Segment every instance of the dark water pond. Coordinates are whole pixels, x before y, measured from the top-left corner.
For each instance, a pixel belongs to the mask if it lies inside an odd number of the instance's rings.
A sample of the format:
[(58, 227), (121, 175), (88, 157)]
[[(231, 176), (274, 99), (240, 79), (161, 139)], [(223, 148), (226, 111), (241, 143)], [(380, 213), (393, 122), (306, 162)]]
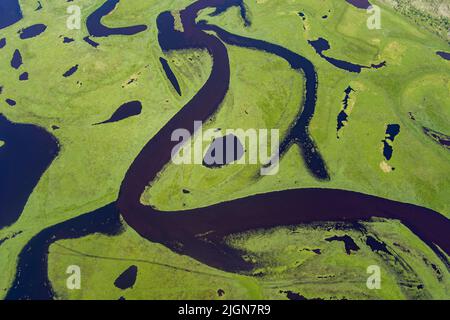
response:
[(65, 78), (72, 76), (78, 69), (79, 65), (76, 65), (72, 67), (66, 71), (63, 75), (63, 77), (67, 77)]
[(441, 57), (446, 60), (450, 60), (450, 53), (441, 51), (439, 51), (435, 53)]
[(387, 127), (386, 132), (386, 136), (384, 140), (382, 140), (384, 146), (383, 149), (383, 154), (385, 158), (385, 159), (389, 161), (392, 157), (393, 151), (393, 143), (395, 139), (400, 132), (400, 125), (396, 124), (388, 124)]
[(47, 28), (47, 26), (43, 24), (36, 24), (29, 27), (22, 29), (19, 31), (19, 35), (21, 39), (28, 39), (33, 38), (43, 33)]
[(29, 79), (29, 75), (28, 72), (24, 72), (19, 76), (19, 80), (21, 81), (25, 81)]
[(70, 43), (76, 41), (72, 38), (68, 37), (64, 37), (63, 39), (63, 43)]
[(17, 104), (15, 100), (8, 98), (4, 101), (8, 104), (8, 105), (13, 107), (14, 106)]
[(244, 148), (238, 137), (232, 134), (231, 134), (215, 139), (211, 144), (208, 149), (203, 160), (203, 166), (214, 169), (215, 168), (220, 168), (224, 166), (240, 159), (244, 156)]
[(14, 52), (13, 56), (11, 60), (11, 66), (15, 69), (19, 69), (20, 67), (23, 63), (22, 56), (19, 50), (17, 48)]
[(133, 116), (136, 116), (140, 114), (142, 110), (142, 105), (140, 101), (132, 101), (125, 103), (118, 108), (113, 114), (110, 118), (102, 122), (94, 124), (94, 125), (98, 125), (117, 122)]
[(122, 273), (119, 276), (115, 281), (114, 284), (117, 288), (124, 290), (128, 289), (133, 287), (136, 281), (138, 272), (138, 267), (134, 265), (133, 265), (128, 268)]
[(331, 242), (336, 241), (343, 242), (344, 244), (347, 255), (351, 255), (351, 251), (359, 251), (360, 249), (359, 247), (350, 236), (346, 235), (342, 236), (335, 236), (328, 238), (325, 239), (326, 241)]
[(22, 13), (19, 2), (18, 0), (1, 0), (0, 3), (0, 29), (10, 26), (22, 19)]
[(391, 253), (387, 248), (387, 245), (371, 236), (367, 236), (366, 241), (366, 243), (370, 248), (373, 252), (383, 252), (388, 254), (392, 254)]
[(182, 95), (180, 86), (178, 81), (167, 60), (161, 57), (160, 58), (160, 62), (166, 75), (174, 88), (180, 96)]
[(337, 118), (337, 137), (339, 140), (339, 131), (345, 126), (348, 119), (348, 115), (347, 110), (350, 97), (350, 94), (354, 91), (352, 87), (348, 86), (344, 92), (345, 92), (345, 96), (342, 102), (343, 103), (343, 107)]

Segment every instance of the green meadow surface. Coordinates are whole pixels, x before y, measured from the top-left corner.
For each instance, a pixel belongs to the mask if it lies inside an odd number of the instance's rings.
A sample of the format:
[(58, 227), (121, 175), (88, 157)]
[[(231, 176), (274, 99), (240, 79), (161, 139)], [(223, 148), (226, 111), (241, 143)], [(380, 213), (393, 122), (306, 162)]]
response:
[[(310, 130), (326, 162), (332, 178), (330, 182), (319, 182), (310, 175), (295, 145), (282, 159), (278, 176), (258, 177), (259, 165), (246, 166), (232, 165), (215, 171), (196, 165), (182, 166), (170, 165), (142, 196), (142, 202), (164, 210), (178, 210), (198, 207), (269, 191), (313, 187), (353, 190), (428, 207), (450, 217), (449, 189), (450, 153), (422, 133), (422, 125), (446, 134), (450, 134), (450, 63), (437, 56), (436, 51), (449, 51), (448, 44), (437, 36), (415, 25), (383, 4), (373, 1), (382, 7), (382, 30), (367, 30), (367, 13), (342, 1), (246, 0), (253, 26), (245, 29), (236, 7), (217, 17), (209, 17), (206, 10), (198, 16), (233, 33), (279, 44), (306, 57), (315, 65), (319, 79), (317, 107)], [(23, 231), (0, 246), (0, 298), (4, 296), (15, 275), (18, 254), (27, 242), (41, 230), (98, 208), (115, 200), (124, 174), (142, 147), (201, 87), (209, 75), (213, 61), (205, 51), (161, 52), (157, 40), (156, 18), (161, 11), (183, 9), (190, 1), (122, 1), (115, 11), (102, 21), (109, 26), (148, 24), (148, 31), (130, 37), (114, 36), (96, 39), (101, 45), (95, 50), (81, 39), (88, 34), (84, 25), (86, 17), (104, 1), (74, 0), (82, 7), (83, 29), (71, 31), (66, 28), (66, 2), (42, 1), (44, 9), (34, 13), (35, 3), (21, 1), (25, 18), (17, 24), (2, 31), (9, 43), (0, 52), (0, 85), (5, 85), (0, 102), (0, 111), (13, 121), (40, 125), (53, 133), (60, 141), (61, 153), (44, 175), (29, 200), (19, 222), (0, 231), (0, 239)], [(51, 246), (48, 259), (50, 277), (58, 299), (199, 299), (286, 299), (286, 291), (292, 291), (310, 299), (450, 299), (449, 271), (436, 255), (409, 230), (396, 221), (376, 219), (362, 224), (366, 230), (359, 231), (332, 221), (322, 224), (260, 230), (229, 236), (228, 243), (244, 251), (257, 268), (250, 274), (233, 274), (214, 269), (142, 238), (127, 225), (120, 235), (112, 237), (95, 234), (80, 239), (59, 241)], [(204, 128), (279, 128), (282, 135), (287, 131), (302, 104), (304, 82), (301, 74), (291, 69), (285, 61), (267, 53), (227, 45), (231, 67), (230, 90), (218, 112)], [(318, 56), (306, 41), (327, 38), (332, 48), (325, 55), (365, 65), (387, 61), (387, 67), (354, 74), (336, 68)], [(98, 126), (91, 125), (106, 120), (122, 103), (139, 99), (143, 105), (143, 114), (116, 123)], [(387, 124), (401, 124), (401, 130), (393, 145), (393, 157), (387, 164), (396, 170), (389, 172), (382, 171), (382, 144)], [(137, 282), (133, 288), (124, 291), (114, 287), (114, 280), (131, 265), (138, 266)], [(337, 116), (341, 109), (345, 90), (350, 84), (356, 91), (350, 95), (348, 122), (336, 138)], [(16, 31), (34, 23), (47, 23), (48, 30), (36, 39), (20, 40)], [(180, 83), (183, 94), (180, 98), (168, 81), (159, 63), (160, 55), (169, 61)], [(80, 265), (82, 272), (82, 290), (67, 290), (68, 265)], [(369, 265), (379, 265), (382, 271), (382, 290), (369, 290), (366, 286)], [(349, 235), (361, 249), (346, 255), (343, 242), (327, 242), (325, 238)], [(384, 242), (391, 253), (374, 252), (365, 244), (368, 234)], [(8, 64), (16, 47), (20, 49), (25, 63), (18, 72)], [(70, 78), (63, 78), (62, 74), (77, 63), (80, 69)], [(3, 103), (5, 97), (17, 100), (17, 106), (12, 108)], [(18, 82), (19, 73), (29, 71), (30, 80)], [(75, 42), (63, 45), (61, 36), (74, 37)], [(306, 19), (302, 21), (297, 12), (304, 12)], [(320, 249), (320, 255), (310, 250)], [(410, 120), (410, 111), (416, 120)]]

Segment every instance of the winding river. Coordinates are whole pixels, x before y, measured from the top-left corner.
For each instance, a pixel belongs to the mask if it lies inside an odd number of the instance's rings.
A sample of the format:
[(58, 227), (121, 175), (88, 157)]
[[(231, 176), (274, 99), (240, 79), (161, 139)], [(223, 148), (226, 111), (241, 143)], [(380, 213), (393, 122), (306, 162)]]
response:
[(75, 239), (95, 233), (100, 233), (112, 236), (120, 233), (122, 227), (120, 221), (119, 214), (114, 203), (113, 203), (89, 213), (84, 214), (75, 218), (50, 227), (40, 232), (30, 240), (21, 252), (18, 258), (18, 264), (16, 276), (14, 281), (6, 296), (6, 300), (17, 300), (22, 299), (39, 300), (50, 299), (54, 298), (54, 294), (50, 280), (48, 278), (48, 251), (51, 244), (59, 240), (66, 239)]
[(90, 15), (88, 17), (86, 23), (87, 28), (90, 35), (96, 37), (107, 37), (113, 35), (126, 35), (124, 36), (133, 35), (145, 31), (148, 27), (144, 25), (139, 25), (123, 27), (111, 28), (104, 25), (101, 23), (102, 18), (106, 16), (115, 10), (120, 1), (121, 0), (106, 0), (101, 6)]
[[(224, 0), (198, 0), (180, 12), (183, 28), (182, 32), (175, 30), (173, 17), (170, 12), (164, 12), (158, 17), (159, 39), (162, 50), (197, 49), (206, 49), (212, 57), (213, 65), (209, 79), (195, 96), (147, 143), (128, 170), (122, 184), (117, 205), (126, 222), (142, 236), (150, 241), (161, 243), (178, 253), (188, 255), (208, 265), (228, 271), (239, 272), (252, 269), (252, 265), (243, 259), (239, 252), (227, 245), (224, 239), (228, 235), (255, 229), (327, 221), (339, 221), (354, 222), (379, 217), (399, 220), (432, 248), (443, 260), (447, 260), (441, 250), (450, 254), (450, 220), (439, 213), (429, 209), (350, 191), (323, 189), (303, 189), (266, 193), (217, 204), (208, 207), (174, 212), (163, 212), (151, 206), (144, 206), (140, 200), (145, 189), (157, 180), (158, 175), (170, 161), (172, 148), (177, 144), (170, 139), (173, 129), (184, 128), (192, 131), (192, 123), (196, 120), (206, 121), (212, 117), (221, 104), (229, 88), (230, 74), (230, 66), (226, 46), (214, 35), (206, 33), (203, 29), (215, 31), (218, 36), (226, 42), (249, 48), (261, 48), (269, 52), (273, 49), (283, 51), (281, 47), (227, 33), (219, 28), (196, 23), (195, 19), (199, 11), (208, 7), (222, 7), (228, 3)], [(306, 118), (312, 117), (316, 101), (317, 83), (316, 74), (311, 63), (304, 58), (284, 49), (283, 57), (291, 56), (295, 64), (289, 60), (293, 69), (302, 69), (307, 82), (305, 104), (300, 118), (306, 114)], [(292, 127), (306, 133), (308, 122), (297, 122)], [(314, 105), (309, 105), (313, 101)]]
[(292, 69), (302, 72), (306, 80), (305, 99), (298, 117), (293, 122), (291, 128), (284, 141), (284, 149), (296, 142), (301, 147), (305, 164), (316, 178), (324, 180), (329, 179), (325, 164), (308, 131), (308, 126), (316, 107), (318, 80), (313, 64), (305, 58), (280, 46), (231, 34), (217, 27), (195, 21), (200, 10), (210, 7), (226, 10), (230, 5), (239, 5), (243, 11), (242, 1), (210, 0), (198, 0), (180, 12), (182, 29), (174, 27), (174, 18), (170, 12), (163, 12), (157, 19), (160, 46), (164, 51), (194, 49), (206, 49), (212, 57), (213, 64), (210, 76), (198, 93), (153, 137), (146, 144), (131, 165), (124, 178), (117, 201), (93, 212), (45, 229), (31, 240), (20, 254), (16, 278), (6, 297), (10, 299), (30, 298), (39, 299), (52, 298), (53, 294), (47, 274), (47, 257), (49, 245), (55, 241), (68, 238), (79, 238), (95, 232), (114, 234), (120, 231), (119, 212), (130, 227), (150, 241), (163, 244), (175, 252), (189, 256), (207, 265), (227, 271), (247, 273), (255, 266), (242, 258), (242, 253), (227, 245), (224, 239), (231, 234), (252, 230), (328, 221), (356, 222), (369, 220), (375, 217), (399, 220), (433, 249), (436, 254), (448, 265), (446, 254), (450, 254), (449, 219), (430, 209), (351, 191), (327, 189), (300, 189), (266, 193), (225, 202), (206, 207), (182, 211), (164, 212), (141, 203), (141, 197), (146, 188), (157, 181), (158, 174), (170, 163), (172, 149), (178, 142), (171, 142), (171, 134), (176, 129), (183, 128), (192, 131), (194, 121), (207, 121), (216, 113), (228, 92), (230, 81), (230, 64), (227, 49), (224, 42), (253, 50), (262, 50), (279, 56), (289, 62)]

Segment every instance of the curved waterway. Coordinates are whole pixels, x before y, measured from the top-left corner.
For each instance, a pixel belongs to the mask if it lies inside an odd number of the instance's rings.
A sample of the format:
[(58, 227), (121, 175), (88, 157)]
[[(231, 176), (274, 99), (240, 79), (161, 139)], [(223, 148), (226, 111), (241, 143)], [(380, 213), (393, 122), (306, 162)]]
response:
[(15, 279), (6, 296), (6, 300), (16, 300), (20, 299), (33, 300), (41, 300), (54, 298), (54, 293), (50, 282), (48, 278), (48, 251), (51, 244), (59, 240), (66, 239), (75, 239), (95, 233), (99, 233), (112, 236), (118, 234), (122, 229), (119, 215), (114, 202), (99, 209), (53, 226), (42, 231), (35, 236), (30, 241), (21, 252), (18, 259), (18, 265)]
[(95, 37), (107, 37), (111, 35), (133, 35), (145, 31), (148, 27), (145, 25), (136, 25), (132, 26), (111, 28), (106, 26), (101, 23), (101, 19), (112, 12), (116, 7), (119, 4), (120, 0), (107, 0), (87, 18), (86, 24), (89, 34)]
[(300, 111), (297, 118), (292, 124), (288, 133), (280, 145), (279, 153), (282, 157), (293, 144), (298, 144), (301, 149), (303, 158), (307, 167), (312, 175), (321, 180), (329, 180), (330, 178), (324, 161), (318, 149), (309, 132), (309, 125), (315, 112), (317, 97), (317, 92), (318, 78), (313, 64), (308, 60), (302, 56), (281, 46), (264, 41), (244, 37), (232, 34), (216, 26), (206, 24), (200, 21), (199, 26), (203, 30), (207, 30), (214, 31), (221, 40), (228, 44), (250, 49), (260, 50), (277, 56), (287, 61), (292, 69), (303, 73), (306, 81), (304, 97), (304, 103), (300, 107)]
[[(217, 111), (229, 88), (230, 68), (227, 50), (223, 43), (216, 37), (203, 31), (202, 26), (196, 24), (195, 19), (199, 11), (205, 8), (223, 6), (228, 2), (222, 0), (199, 0), (180, 12), (184, 32), (176, 31), (174, 27), (174, 19), (169, 12), (162, 13), (158, 18), (159, 36), (160, 44), (163, 50), (171, 50), (197, 48), (207, 50), (212, 57), (213, 65), (210, 77), (201, 89), (145, 146), (132, 164), (123, 181), (117, 205), (126, 222), (142, 236), (151, 241), (163, 244), (176, 252), (188, 255), (208, 265), (229, 271), (242, 271), (251, 269), (252, 265), (243, 259), (240, 254), (225, 243), (224, 238), (231, 234), (257, 229), (325, 221), (337, 221), (354, 222), (379, 217), (399, 220), (431, 247), (443, 259), (447, 259), (440, 250), (450, 254), (450, 220), (439, 213), (429, 209), (350, 191), (323, 189), (303, 189), (266, 193), (195, 209), (175, 212), (163, 212), (150, 206), (143, 205), (140, 200), (142, 194), (149, 184), (155, 181), (158, 175), (170, 161), (171, 151), (175, 144), (170, 138), (174, 128), (191, 128), (194, 120), (206, 121)], [(257, 46), (257, 41), (226, 33), (218, 28), (207, 28), (216, 32), (223, 39), (249, 48)], [(316, 95), (316, 85), (315, 72), (306, 72), (311, 66), (307, 60), (296, 58), (296, 66), (303, 69), (307, 83), (313, 83), (314, 90), (312, 94)], [(308, 113), (308, 106), (304, 105), (304, 112)]]
[(0, 229), (6, 226), (13, 224), (20, 216), (30, 195), (43, 174), (59, 153), (59, 146), (56, 138), (42, 128), (33, 125), (13, 123), (0, 114), (0, 140), (4, 142), (0, 149)]
[[(132, 164), (125, 176), (121, 187), (118, 202), (43, 230), (28, 243), (19, 256), (17, 272), (13, 285), (7, 295), (7, 299), (48, 299), (54, 296), (48, 276), (47, 256), (50, 244), (58, 240), (77, 238), (93, 233), (117, 234), (120, 230), (119, 210), (126, 222), (142, 236), (150, 241), (163, 244), (175, 252), (189, 256), (205, 264), (228, 271), (244, 272), (253, 268), (252, 264), (244, 260), (240, 252), (228, 246), (224, 240), (228, 235), (252, 230), (328, 221), (358, 222), (377, 217), (399, 220), (433, 249), (438, 256), (448, 264), (447, 257), (442, 253), (450, 254), (449, 219), (430, 209), (355, 192), (329, 189), (308, 189), (288, 190), (256, 195), (192, 210), (164, 212), (141, 203), (141, 195), (170, 161), (172, 148), (177, 144), (171, 141), (172, 130), (182, 128), (191, 129), (194, 121), (210, 119), (218, 109), (229, 89), (230, 67), (227, 49), (222, 41), (235, 45), (274, 53), (286, 59), (294, 70), (302, 70), (307, 82), (305, 95), (313, 98), (305, 99), (299, 117), (295, 120), (285, 141), (289, 141), (291, 136), (307, 134), (309, 121), (299, 121), (303, 118), (311, 120), (315, 109), (317, 89), (317, 76), (311, 63), (303, 57), (281, 47), (258, 40), (250, 39), (231, 34), (217, 27), (199, 25), (194, 21), (199, 11), (208, 7), (221, 8), (232, 5), (239, 5), (243, 1), (209, 0), (199, 0), (180, 12), (184, 32), (175, 30), (173, 15), (168, 11), (158, 16), (159, 40), (162, 50), (206, 49), (213, 58), (213, 66), (209, 78), (200, 90), (144, 147)], [(215, 31), (216, 35), (206, 33), (202, 28)]]
[(325, 55), (324, 56), (323, 52), (329, 50), (331, 47), (328, 41), (324, 38), (320, 38), (313, 41), (307, 41), (315, 50), (318, 55), (325, 60), (334, 66), (340, 69), (345, 70), (349, 72), (360, 73), (364, 69), (368, 69), (372, 68), (375, 69), (379, 69), (385, 67), (387, 63), (384, 61), (378, 64), (372, 64), (369, 66), (360, 65), (350, 62), (343, 60), (336, 59)]

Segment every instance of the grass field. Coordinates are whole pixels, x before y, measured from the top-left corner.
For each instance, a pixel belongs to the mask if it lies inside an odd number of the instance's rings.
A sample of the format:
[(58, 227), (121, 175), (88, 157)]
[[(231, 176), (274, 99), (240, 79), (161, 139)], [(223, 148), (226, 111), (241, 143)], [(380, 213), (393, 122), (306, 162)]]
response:
[[(366, 28), (367, 13), (343, 1), (245, 0), (253, 25), (245, 29), (236, 7), (217, 17), (208, 17), (208, 9), (198, 17), (234, 33), (279, 44), (304, 56), (314, 63), (319, 79), (317, 108), (310, 129), (330, 171), (331, 182), (320, 182), (310, 175), (295, 146), (282, 159), (279, 175), (255, 179), (259, 166), (228, 166), (216, 171), (200, 166), (168, 166), (159, 179), (142, 197), (143, 202), (165, 210), (193, 208), (267, 191), (311, 187), (347, 189), (428, 207), (450, 217), (449, 189), (450, 153), (423, 134), (422, 126), (450, 135), (450, 63), (436, 55), (436, 51), (449, 51), (448, 43), (426, 29), (420, 28), (381, 2), (382, 24), (380, 31)], [(209, 75), (212, 61), (205, 51), (162, 53), (157, 42), (156, 16), (162, 11), (183, 9), (190, 1), (122, 1), (116, 10), (102, 21), (108, 25), (148, 24), (147, 31), (131, 37), (114, 36), (98, 39), (100, 46), (96, 50), (82, 40), (87, 29), (69, 31), (65, 25), (67, 3), (42, 0), (43, 10), (35, 12), (35, 3), (21, 1), (25, 19), (1, 32), (8, 42), (0, 52), (0, 85), (4, 86), (0, 99), (0, 112), (13, 121), (40, 125), (52, 132), (60, 141), (61, 153), (45, 174), (31, 196), (19, 221), (10, 227), (0, 230), (0, 239), (23, 232), (0, 245), (0, 298), (5, 294), (15, 275), (17, 256), (26, 243), (41, 230), (102, 206), (115, 200), (124, 174), (145, 143), (198, 91)], [(59, 241), (50, 247), (49, 276), (59, 299), (117, 299), (122, 296), (128, 299), (284, 299), (288, 290), (309, 298), (334, 299), (450, 299), (449, 271), (436, 255), (411, 232), (396, 221), (378, 220), (365, 223), (357, 230), (334, 223), (255, 231), (231, 236), (228, 240), (257, 264), (254, 274), (244, 275), (226, 273), (203, 265), (188, 257), (177, 255), (161, 245), (148, 242), (128, 227), (117, 237), (93, 235), (81, 239)], [(303, 78), (279, 58), (262, 52), (228, 46), (231, 66), (230, 91), (216, 116), (204, 126), (211, 128), (280, 128), (282, 133), (287, 130), (298, 111), (303, 96)], [(328, 56), (365, 65), (386, 60), (388, 67), (354, 74), (336, 68), (318, 56), (306, 40), (327, 39), (331, 46)], [(107, 119), (123, 102), (140, 99), (144, 107), (141, 115), (112, 124), (97, 126), (91, 125)], [(393, 145), (394, 152), (389, 164), (395, 171), (385, 172), (380, 165), (383, 161), (382, 144), (387, 124), (400, 124), (401, 130)], [(350, 84), (354, 90), (348, 122), (336, 138), (336, 118), (341, 109), (345, 90)], [(116, 277), (131, 264), (139, 266), (135, 288), (123, 291), (114, 287)], [(183, 94), (180, 98), (168, 82), (159, 63), (160, 55), (169, 61), (180, 83)], [(70, 291), (65, 286), (68, 265), (80, 265), (82, 272), (82, 289)], [(36, 39), (20, 40), (16, 31), (34, 23), (47, 23), (48, 30)], [(382, 270), (382, 290), (368, 290), (366, 268), (378, 264)], [(329, 242), (325, 239), (337, 235), (349, 235), (361, 249), (347, 256), (342, 242)], [(103, 0), (74, 0), (82, 9), (83, 21)], [(373, 236), (386, 244), (390, 253), (374, 252), (366, 245), (367, 236)], [(21, 49), (24, 63), (19, 72), (9, 67), (10, 58), (15, 49)], [(76, 63), (80, 69), (72, 76), (66, 79), (61, 75)], [(30, 79), (22, 83), (18, 78), (22, 71), (29, 71)], [(13, 108), (3, 102), (7, 97), (18, 101)], [(76, 41), (65, 45), (61, 36), (71, 36)], [(305, 13), (305, 21), (299, 17), (298, 12)], [(138, 80), (124, 86), (132, 77)], [(310, 250), (320, 249), (320, 255)]]

